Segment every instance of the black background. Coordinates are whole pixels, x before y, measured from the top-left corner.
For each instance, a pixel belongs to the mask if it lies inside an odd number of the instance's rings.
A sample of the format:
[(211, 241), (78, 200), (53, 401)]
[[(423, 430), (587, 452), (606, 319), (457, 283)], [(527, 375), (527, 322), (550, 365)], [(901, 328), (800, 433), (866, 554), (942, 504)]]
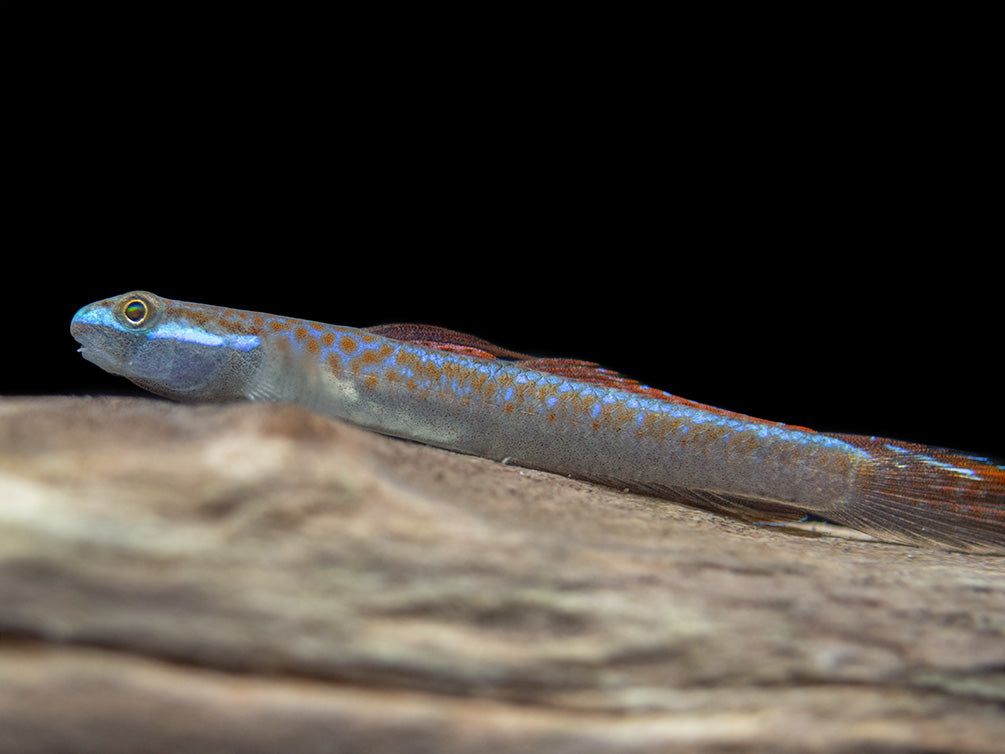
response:
[(358, 326), (405, 320), (460, 329), (524, 352), (589, 359), (685, 397), (761, 417), (828, 430), (882, 435), (1004, 456), (1001, 386), (1001, 211), (988, 182), (1000, 175), (987, 155), (996, 138), (980, 98), (934, 66), (851, 69), (839, 63), (805, 70), (769, 53), (682, 68), (680, 54), (642, 47), (614, 55), (589, 45), (551, 54), (552, 46), (394, 44), (324, 45), (315, 37), (201, 39), (196, 28), (175, 39), (134, 36), (100, 44), (78, 40), (65, 26), (56, 41), (39, 34), (10, 98), (4, 265), (2, 394), (134, 394), (129, 384), (80, 359), (67, 329), (74, 310), (92, 301), (142, 287), (163, 296)]

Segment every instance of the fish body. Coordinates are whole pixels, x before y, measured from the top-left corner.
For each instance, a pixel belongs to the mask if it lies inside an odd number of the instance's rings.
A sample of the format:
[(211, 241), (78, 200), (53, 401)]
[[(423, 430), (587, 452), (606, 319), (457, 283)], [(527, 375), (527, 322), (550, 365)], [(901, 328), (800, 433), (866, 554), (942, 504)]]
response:
[(751, 417), (696, 403), (641, 384), (588, 362), (565, 359), (539, 359), (501, 348), (471, 336), (421, 325), (388, 325), (362, 329), (165, 299), (143, 290), (86, 305), (74, 317), (70, 328), (84, 358), (157, 394), (182, 401), (262, 400), (297, 404), (381, 433), (673, 499), (755, 520), (796, 520), (810, 513), (894, 541), (988, 552), (1005, 552), (1005, 467), (996, 461), (943, 449), (873, 437), (829, 434)]

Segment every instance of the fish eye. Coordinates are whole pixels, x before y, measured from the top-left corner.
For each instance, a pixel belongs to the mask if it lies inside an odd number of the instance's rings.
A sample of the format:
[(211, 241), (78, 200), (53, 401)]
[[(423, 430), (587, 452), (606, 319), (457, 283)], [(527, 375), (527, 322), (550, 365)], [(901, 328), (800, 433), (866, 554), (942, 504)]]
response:
[(149, 308), (145, 301), (138, 299), (131, 299), (123, 305), (122, 310), (123, 315), (128, 322), (134, 326), (139, 326), (149, 317)]

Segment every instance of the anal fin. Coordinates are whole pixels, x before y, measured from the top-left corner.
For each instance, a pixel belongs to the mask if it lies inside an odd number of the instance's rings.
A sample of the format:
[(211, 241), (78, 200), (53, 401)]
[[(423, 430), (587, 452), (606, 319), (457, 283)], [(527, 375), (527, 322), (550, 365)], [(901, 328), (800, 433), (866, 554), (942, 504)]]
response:
[(610, 486), (626, 488), (632, 491), (683, 503), (690, 506), (740, 519), (749, 523), (790, 523), (805, 520), (809, 514), (805, 511), (793, 506), (749, 496), (714, 491), (673, 486), (626, 484), (618, 480), (598, 480)]

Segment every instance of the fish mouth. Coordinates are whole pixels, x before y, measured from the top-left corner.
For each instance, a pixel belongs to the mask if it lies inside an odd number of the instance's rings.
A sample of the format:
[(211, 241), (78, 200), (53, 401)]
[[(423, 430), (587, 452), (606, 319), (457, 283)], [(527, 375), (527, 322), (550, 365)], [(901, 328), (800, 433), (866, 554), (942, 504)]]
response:
[(127, 376), (120, 358), (116, 358), (112, 352), (100, 345), (101, 338), (85, 324), (73, 323), (71, 334), (80, 346), (77, 351), (84, 359), (96, 365), (106, 371), (118, 375)]
[(78, 353), (86, 360), (111, 373), (121, 375), (125, 374), (120, 365), (106, 352), (93, 346), (88, 346), (84, 345), (78, 349)]
[(70, 323), (70, 334), (80, 347), (76, 350), (83, 358), (110, 373), (130, 378), (129, 374), (131, 349), (124, 348), (120, 335), (103, 320), (105, 311), (94, 309), (94, 305), (89, 305), (76, 313)]

